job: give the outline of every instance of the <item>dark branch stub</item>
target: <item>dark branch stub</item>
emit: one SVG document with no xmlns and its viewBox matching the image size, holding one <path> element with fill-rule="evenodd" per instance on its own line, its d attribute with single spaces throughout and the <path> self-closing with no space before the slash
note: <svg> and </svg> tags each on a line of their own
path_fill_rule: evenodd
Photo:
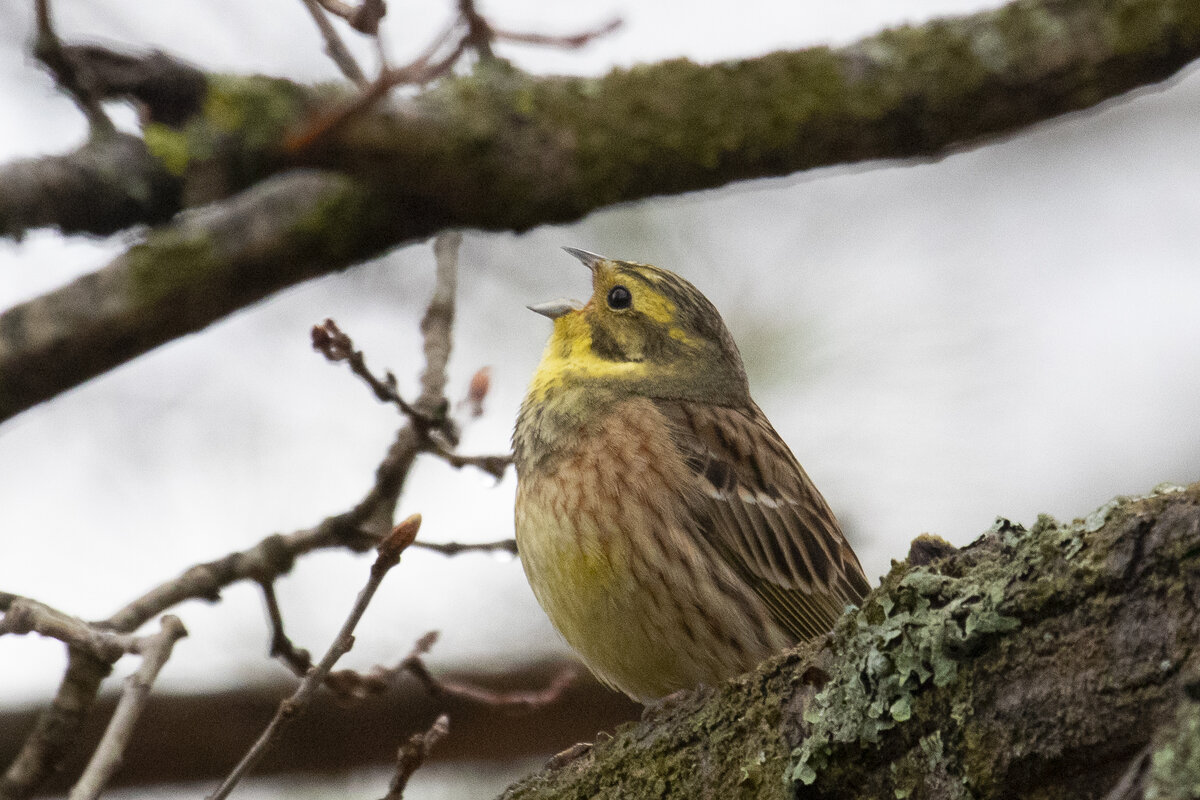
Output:
<svg viewBox="0 0 1200 800">
<path fill-rule="evenodd" d="M 87 118 L 93 136 L 102 136 L 116 132 L 113 124 L 101 107 L 99 97 L 93 88 L 90 72 L 69 56 L 54 30 L 49 0 L 35 0 L 37 32 L 33 50 L 33 55 L 48 68 L 61 88 L 70 95 Z"/>
</svg>

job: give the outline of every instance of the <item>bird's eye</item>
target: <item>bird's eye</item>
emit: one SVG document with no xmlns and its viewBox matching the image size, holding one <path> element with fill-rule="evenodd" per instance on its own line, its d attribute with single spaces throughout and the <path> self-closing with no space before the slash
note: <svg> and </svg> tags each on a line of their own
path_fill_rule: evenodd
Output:
<svg viewBox="0 0 1200 800">
<path fill-rule="evenodd" d="M 618 285 L 611 288 L 607 295 L 607 303 L 609 307 L 615 310 L 619 310 L 629 308 L 632 303 L 632 295 L 628 288 L 622 285 Z"/>
</svg>

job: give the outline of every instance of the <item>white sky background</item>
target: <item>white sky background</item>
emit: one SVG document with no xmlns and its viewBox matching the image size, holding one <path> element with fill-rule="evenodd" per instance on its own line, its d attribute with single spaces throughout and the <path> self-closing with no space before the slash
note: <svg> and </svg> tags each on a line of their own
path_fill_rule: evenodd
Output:
<svg viewBox="0 0 1200 800">
<path fill-rule="evenodd" d="M 525 235 L 467 233 L 450 393 L 458 397 L 476 367 L 494 366 L 487 416 L 467 429 L 465 452 L 506 450 L 512 419 L 550 326 L 523 305 L 564 295 L 587 296 L 586 272 L 557 248 L 569 245 L 668 267 L 690 277 L 722 310 L 744 353 L 756 397 L 842 517 L 871 576 L 880 575 L 922 530 L 965 544 L 1001 514 L 1029 524 L 1040 511 L 1071 519 L 1116 495 L 1200 479 L 1200 147 L 1200 79 L 1193 70 L 1169 86 L 932 163 L 838 168 L 598 212 L 577 225 L 543 227 Z M 411 396 L 420 362 L 416 325 L 432 284 L 431 250 L 418 244 L 348 272 L 304 284 L 147 356 L 0 427 L 0 589 L 30 595 L 83 617 L 101 617 L 184 568 L 345 509 L 361 495 L 398 422 L 352 376 L 310 352 L 307 329 L 325 316 L 335 317 L 377 368 L 392 367 Z M 967 2 L 742 2 L 702 7 L 682 2 L 555 4 L 497 0 L 482 7 L 500 27 L 570 33 L 621 15 L 625 28 L 589 49 L 568 54 L 501 46 L 499 51 L 530 71 L 601 74 L 610 67 L 682 55 L 706 62 L 823 42 L 846 43 L 887 25 L 995 5 Z M 453 664 L 519 660 L 561 648 L 512 561 L 413 553 L 393 572 L 362 626 L 349 666 L 396 660 L 428 628 L 444 630 L 434 661 Z M 265 72 L 304 81 L 336 79 L 311 22 L 298 0 L 145 2 L 100 0 L 55 6 L 62 35 L 168 50 L 212 70 Z M 83 136 L 82 118 L 26 55 L 31 1 L 0 0 L 0 161 L 71 149 Z M 162 685 L 179 690 L 266 679 L 283 671 L 265 658 L 267 636 L 256 592 L 238 585 L 220 606 L 189 604 L 179 610 L 191 632 L 163 673 Z M 512 475 L 501 483 L 429 461 L 413 474 L 399 513 L 423 512 L 428 539 L 479 541 L 511 536 Z M 370 560 L 337 554 L 306 558 L 279 589 L 290 632 L 303 646 L 322 651 L 365 577 Z M 100 266 L 130 243 L 127 235 L 100 242 L 37 232 L 18 244 L 0 241 L 0 309 Z M 32 702 L 53 692 L 63 658 L 57 642 L 0 638 L 0 703 Z M 395 61 L 416 51 L 449 17 L 451 3 L 392 1 L 387 36 Z"/>
</svg>

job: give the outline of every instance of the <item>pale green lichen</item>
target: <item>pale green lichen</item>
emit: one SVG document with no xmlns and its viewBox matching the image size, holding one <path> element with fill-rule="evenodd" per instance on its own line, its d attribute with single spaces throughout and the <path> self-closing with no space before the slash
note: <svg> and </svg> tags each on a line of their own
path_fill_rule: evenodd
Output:
<svg viewBox="0 0 1200 800">
<path fill-rule="evenodd" d="M 793 752 L 794 762 L 787 778 L 810 785 L 838 745 L 867 745 L 877 742 L 881 733 L 912 718 L 915 695 L 925 686 L 946 687 L 955 681 L 961 656 L 973 650 L 985 636 L 1016 629 L 1019 620 L 1000 612 L 1007 584 L 1006 573 L 998 573 L 981 582 L 978 575 L 960 578 L 940 574 L 928 566 L 908 571 L 900 564 L 888 578 L 895 584 L 843 625 L 856 625 L 856 630 L 838 632 L 848 634 L 839 657 L 839 670 L 805 708 L 804 719 L 813 727 L 801 746 Z"/>
<path fill-rule="evenodd" d="M 1156 747 L 1152 754 L 1145 796 L 1145 800 L 1176 800 L 1200 797 L 1200 704 L 1193 702 L 1185 702 L 1177 710 L 1174 728 L 1170 735 Z"/>
</svg>

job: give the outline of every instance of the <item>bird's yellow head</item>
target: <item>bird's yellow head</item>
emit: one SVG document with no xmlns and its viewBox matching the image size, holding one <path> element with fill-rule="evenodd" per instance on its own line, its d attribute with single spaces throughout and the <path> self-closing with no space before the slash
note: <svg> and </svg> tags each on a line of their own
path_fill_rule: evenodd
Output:
<svg viewBox="0 0 1200 800">
<path fill-rule="evenodd" d="M 554 320 L 554 330 L 531 388 L 531 397 L 542 401 L 561 386 L 599 389 L 610 395 L 698 400 L 723 405 L 745 404 L 749 397 L 743 365 L 735 344 L 714 305 L 689 282 L 667 270 L 645 264 L 614 260 L 571 248 L 564 248 L 592 271 L 592 296 L 586 304 L 562 299 L 529 308 Z"/>
</svg>

